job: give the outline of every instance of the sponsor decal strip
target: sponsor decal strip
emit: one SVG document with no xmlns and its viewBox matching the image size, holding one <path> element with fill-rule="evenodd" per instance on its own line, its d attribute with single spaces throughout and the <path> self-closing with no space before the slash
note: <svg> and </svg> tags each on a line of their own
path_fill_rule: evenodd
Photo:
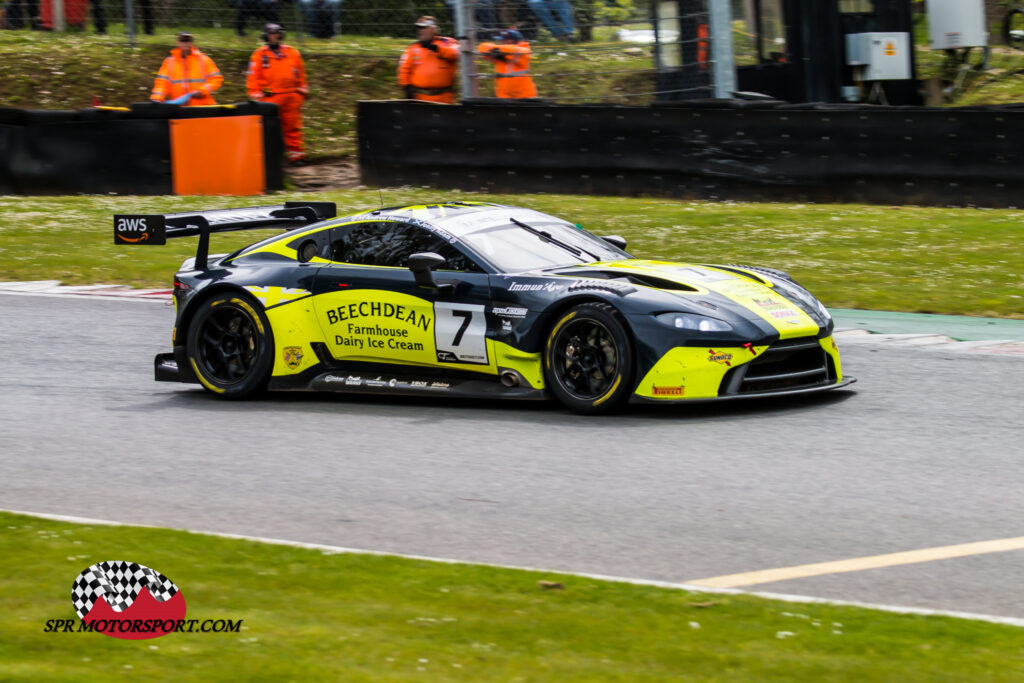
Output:
<svg viewBox="0 0 1024 683">
<path fill-rule="evenodd" d="M 420 555 L 378 551 L 263 537 L 138 524 L 126 524 L 121 522 L 74 516 L 6 509 L 0 509 L 4 512 L 69 523 L 111 526 L 129 526 L 141 528 L 166 529 L 206 535 L 215 537 L 316 550 L 331 554 L 356 554 L 409 559 L 449 564 L 461 564 L 536 572 L 552 573 L 626 584 L 656 587 L 702 593 L 721 594 L 741 594 L 794 603 L 823 604 L 857 607 L 902 614 L 950 617 L 1016 626 L 1024 628 L 1024 618 L 882 604 L 770 592 L 747 591 L 733 588 L 720 588 L 691 583 L 681 583 L 623 577 L 585 572 L 527 566 L 467 561 L 463 560 Z"/>
</svg>

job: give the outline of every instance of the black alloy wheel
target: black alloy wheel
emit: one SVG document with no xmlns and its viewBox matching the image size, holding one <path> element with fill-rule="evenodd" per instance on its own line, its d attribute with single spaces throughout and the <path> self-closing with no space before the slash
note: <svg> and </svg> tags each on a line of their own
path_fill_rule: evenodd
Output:
<svg viewBox="0 0 1024 683">
<path fill-rule="evenodd" d="M 194 371 L 205 388 L 225 398 L 237 399 L 252 396 L 265 388 L 272 368 L 273 340 L 268 321 L 257 303 L 242 295 L 228 293 L 217 295 L 202 303 L 190 327 L 187 343 L 187 352 Z"/>
<path fill-rule="evenodd" d="M 545 375 L 548 386 L 558 399 L 569 408 L 584 413 L 605 413 L 619 408 L 629 397 L 633 389 L 634 362 L 632 344 L 621 316 L 613 306 L 601 303 L 586 303 L 575 307 L 561 317 L 550 332 L 545 351 Z"/>
</svg>

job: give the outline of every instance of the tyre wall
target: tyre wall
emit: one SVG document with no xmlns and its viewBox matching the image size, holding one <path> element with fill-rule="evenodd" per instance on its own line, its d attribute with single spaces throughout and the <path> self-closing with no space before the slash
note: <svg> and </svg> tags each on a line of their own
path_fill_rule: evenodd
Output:
<svg viewBox="0 0 1024 683">
<path fill-rule="evenodd" d="M 537 192 L 780 201 L 848 202 L 1006 207 L 1024 205 L 1018 191 L 1024 178 L 1024 108 L 1006 107 L 966 108 L 891 107 L 852 105 L 797 105 L 724 100 L 702 101 L 650 107 L 568 106 L 477 100 L 456 107 L 397 101 L 360 102 L 358 121 L 362 182 L 372 185 L 419 185 L 500 193 Z"/>
<path fill-rule="evenodd" d="M 0 193 L 31 195 L 69 194 L 169 194 L 182 185 L 175 176 L 189 172 L 183 163 L 176 164 L 171 148 L 171 120 L 206 118 L 222 120 L 227 117 L 258 116 L 262 119 L 262 169 L 255 169 L 261 177 L 264 191 L 283 189 L 283 145 L 276 105 L 262 104 L 193 108 L 142 102 L 127 109 L 89 109 L 78 111 L 28 111 L 0 108 Z"/>
</svg>

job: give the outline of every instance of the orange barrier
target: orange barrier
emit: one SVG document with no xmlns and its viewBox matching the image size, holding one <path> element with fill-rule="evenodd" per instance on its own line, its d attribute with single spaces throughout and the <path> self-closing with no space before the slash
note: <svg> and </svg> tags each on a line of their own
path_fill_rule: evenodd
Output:
<svg viewBox="0 0 1024 683">
<path fill-rule="evenodd" d="M 170 121 L 171 160 L 174 193 L 180 195 L 253 195 L 265 193 L 266 187 L 263 125 L 261 115 L 206 118 L 176 119 Z"/>
</svg>

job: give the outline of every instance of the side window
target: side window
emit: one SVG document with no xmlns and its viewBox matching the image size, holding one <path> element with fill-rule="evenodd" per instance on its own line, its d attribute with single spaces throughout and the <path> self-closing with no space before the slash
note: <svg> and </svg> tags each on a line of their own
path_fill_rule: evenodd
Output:
<svg viewBox="0 0 1024 683">
<path fill-rule="evenodd" d="M 425 229 L 408 224 L 385 221 L 374 221 L 338 227 L 332 229 L 331 260 L 335 262 L 377 266 L 408 267 L 408 259 L 411 254 L 422 252 L 435 252 L 445 258 L 446 262 L 439 270 L 483 272 L 474 262 L 441 238 Z"/>
</svg>

